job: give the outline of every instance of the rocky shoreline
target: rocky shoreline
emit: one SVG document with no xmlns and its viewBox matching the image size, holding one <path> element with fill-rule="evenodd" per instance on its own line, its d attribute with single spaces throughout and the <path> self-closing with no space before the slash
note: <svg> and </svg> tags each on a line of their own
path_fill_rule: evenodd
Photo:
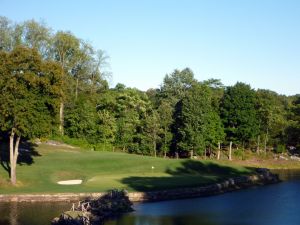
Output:
<svg viewBox="0 0 300 225">
<path fill-rule="evenodd" d="M 74 203 L 71 210 L 63 212 L 60 216 L 53 219 L 51 223 L 53 225 L 97 225 L 104 224 L 105 221 L 110 218 L 113 218 L 124 213 L 133 212 L 132 203 L 128 197 L 128 193 L 123 190 L 110 190 L 104 195 L 96 199 L 86 199 L 77 203 L 77 207 Z"/>
<path fill-rule="evenodd" d="M 280 182 L 280 181 L 277 175 L 272 173 L 267 169 L 257 169 L 257 174 L 248 176 L 244 176 L 233 178 L 228 179 L 224 181 L 218 183 L 197 187 L 183 188 L 167 190 L 147 192 L 132 192 L 128 193 L 129 200 L 133 202 L 139 202 L 158 201 L 188 198 L 207 196 L 215 195 L 255 186 L 262 185 L 271 184 Z M 106 193 L 58 193 L 54 194 L 16 194 L 0 195 L 0 202 L 69 202 L 80 201 L 87 198 L 98 198 L 104 195 Z"/>
</svg>

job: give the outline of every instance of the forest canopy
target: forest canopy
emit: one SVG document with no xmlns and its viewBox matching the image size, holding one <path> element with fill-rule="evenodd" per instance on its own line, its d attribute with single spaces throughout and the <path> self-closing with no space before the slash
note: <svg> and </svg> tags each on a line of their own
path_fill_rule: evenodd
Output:
<svg viewBox="0 0 300 225">
<path fill-rule="evenodd" d="M 0 124 L 3 138 L 10 137 L 11 144 L 11 154 L 16 153 L 19 139 L 50 138 L 60 137 L 65 139 L 76 140 L 95 150 L 118 150 L 131 153 L 159 156 L 182 156 L 207 154 L 214 155 L 217 148 L 221 145 L 228 145 L 232 143 L 237 147 L 258 151 L 269 151 L 280 152 L 286 149 L 300 149 L 300 95 L 290 96 L 281 95 L 273 91 L 260 89 L 254 90 L 250 85 L 240 82 L 232 86 L 224 86 L 221 80 L 215 79 L 198 81 L 190 68 L 178 69 L 165 75 L 160 88 L 143 91 L 120 84 L 110 88 L 107 81 L 110 74 L 108 67 L 108 57 L 104 51 L 96 49 L 88 42 L 77 37 L 69 31 L 54 31 L 45 24 L 32 20 L 16 24 L 4 17 L 0 17 Z"/>
</svg>

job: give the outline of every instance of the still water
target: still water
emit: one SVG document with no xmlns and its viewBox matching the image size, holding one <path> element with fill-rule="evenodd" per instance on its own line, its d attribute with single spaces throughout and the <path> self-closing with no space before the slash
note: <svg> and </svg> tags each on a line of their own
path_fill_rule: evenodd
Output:
<svg viewBox="0 0 300 225">
<path fill-rule="evenodd" d="M 300 171 L 296 172 L 284 173 L 284 182 L 277 184 L 253 188 L 211 197 L 150 203 L 137 204 L 134 206 L 135 212 L 127 214 L 116 220 L 108 221 L 105 225 L 300 225 Z M 51 219 L 70 207 L 70 203 L 36 203 L 32 204 L 26 203 L 21 203 L 15 204 L 9 203 L 0 203 L 0 225 L 43 225 L 50 224 Z"/>
</svg>

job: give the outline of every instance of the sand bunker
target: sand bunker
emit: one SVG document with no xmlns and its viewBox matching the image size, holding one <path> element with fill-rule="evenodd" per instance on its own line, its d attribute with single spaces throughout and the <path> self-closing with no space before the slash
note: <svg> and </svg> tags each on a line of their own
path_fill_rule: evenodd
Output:
<svg viewBox="0 0 300 225">
<path fill-rule="evenodd" d="M 78 180 L 80 179 L 76 180 L 66 180 L 57 182 L 58 184 L 63 185 L 78 185 L 82 183 L 82 180 Z"/>
</svg>

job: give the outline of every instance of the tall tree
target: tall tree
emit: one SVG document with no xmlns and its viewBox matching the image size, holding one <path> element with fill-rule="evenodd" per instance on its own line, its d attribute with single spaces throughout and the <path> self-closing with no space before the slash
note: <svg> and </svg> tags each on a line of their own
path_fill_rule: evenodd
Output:
<svg viewBox="0 0 300 225">
<path fill-rule="evenodd" d="M 145 128 L 146 138 L 148 139 L 152 146 L 153 151 L 152 149 L 153 154 L 151 154 L 155 157 L 157 157 L 157 144 L 160 138 L 161 128 L 159 121 L 159 117 L 158 113 L 154 110 L 152 110 L 150 114 L 145 118 Z"/>
<path fill-rule="evenodd" d="M 287 144 L 288 144 L 294 147 L 297 147 L 298 153 L 300 150 L 300 95 L 296 95 L 291 109 L 290 119 L 290 123 L 287 129 L 286 130 L 287 140 Z"/>
<path fill-rule="evenodd" d="M 74 35 L 69 32 L 64 32 L 60 31 L 55 34 L 55 35 L 53 39 L 53 44 L 51 52 L 52 52 L 54 59 L 60 63 L 62 70 L 62 76 L 64 80 L 65 84 L 70 83 L 70 77 L 68 77 L 69 73 L 73 70 L 76 63 L 76 57 L 78 53 L 80 45 L 79 39 L 77 39 Z M 65 89 L 61 91 L 61 97 L 62 95 L 60 106 L 60 120 L 59 131 L 62 136 L 64 133 L 64 106 L 66 94 L 68 92 L 70 92 L 70 90 L 66 90 L 66 88 L 70 88 L 69 85 L 64 85 Z"/>
<path fill-rule="evenodd" d="M 30 21 L 26 21 L 21 25 L 22 33 L 22 44 L 30 48 L 34 48 L 38 50 L 39 54 L 45 59 L 49 57 L 52 37 L 51 30 L 51 29 L 47 27 L 44 23 L 40 22 L 36 22 L 35 20 L 28 20 Z"/>
<path fill-rule="evenodd" d="M 13 26 L 10 20 L 5 17 L 1 16 L 0 17 L 0 50 L 4 51 L 8 51 L 12 50 L 13 46 L 13 42 L 12 38 L 13 34 Z"/>
<path fill-rule="evenodd" d="M 166 99 L 162 99 L 158 108 L 159 122 L 161 125 L 162 145 L 162 149 L 164 153 L 164 157 L 166 157 L 167 153 L 170 149 L 172 138 L 171 125 L 173 121 L 173 109 L 170 102 Z"/>
<path fill-rule="evenodd" d="M 279 144 L 283 144 L 284 134 L 285 130 L 288 126 L 287 115 L 287 107 L 286 109 L 287 103 L 285 97 L 281 96 L 274 92 L 269 90 L 264 90 L 260 89 L 256 91 L 257 102 L 257 106 L 258 116 L 260 128 L 260 132 L 261 138 L 264 144 L 264 151 L 266 151 L 268 144 L 275 145 Z"/>
<path fill-rule="evenodd" d="M 15 186 L 17 181 L 16 174 L 16 167 L 18 156 L 18 149 L 22 137 L 30 138 L 48 133 L 51 128 L 53 112 L 50 111 L 56 109 L 55 98 L 59 98 L 56 89 L 59 88 L 60 78 L 59 73 L 61 72 L 57 64 L 43 62 L 40 55 L 34 50 L 22 47 L 17 47 L 10 53 L 0 52 L 0 115 L 1 113 L 0 125 L 2 130 L 9 133 L 10 157 L 10 173 L 11 183 Z"/>
<path fill-rule="evenodd" d="M 173 106 L 179 101 L 179 100 L 183 98 L 185 93 L 196 81 L 194 77 L 193 71 L 188 68 L 186 68 L 182 70 L 175 70 L 174 72 L 169 75 L 167 74 L 164 78 L 163 83 L 161 89 L 161 93 L 162 97 L 167 98 L 169 98 L 171 102 L 172 100 Z"/>
<path fill-rule="evenodd" d="M 220 125 L 220 119 L 213 109 L 211 99 L 211 92 L 207 85 L 197 83 L 193 85 L 187 92 L 185 96 L 182 100 L 178 102 L 176 106 L 175 117 L 175 139 L 176 143 L 178 149 L 182 151 L 188 151 L 202 153 L 205 149 L 205 148 L 211 144 L 216 144 L 222 137 L 222 128 Z"/>
<path fill-rule="evenodd" d="M 259 126 L 256 109 L 256 102 L 255 93 L 253 89 L 249 85 L 242 83 L 238 82 L 233 86 L 227 87 L 224 94 L 221 105 L 221 116 L 224 125 L 227 138 L 228 141 L 233 141 L 244 144 L 258 136 L 259 130 Z"/>
</svg>

